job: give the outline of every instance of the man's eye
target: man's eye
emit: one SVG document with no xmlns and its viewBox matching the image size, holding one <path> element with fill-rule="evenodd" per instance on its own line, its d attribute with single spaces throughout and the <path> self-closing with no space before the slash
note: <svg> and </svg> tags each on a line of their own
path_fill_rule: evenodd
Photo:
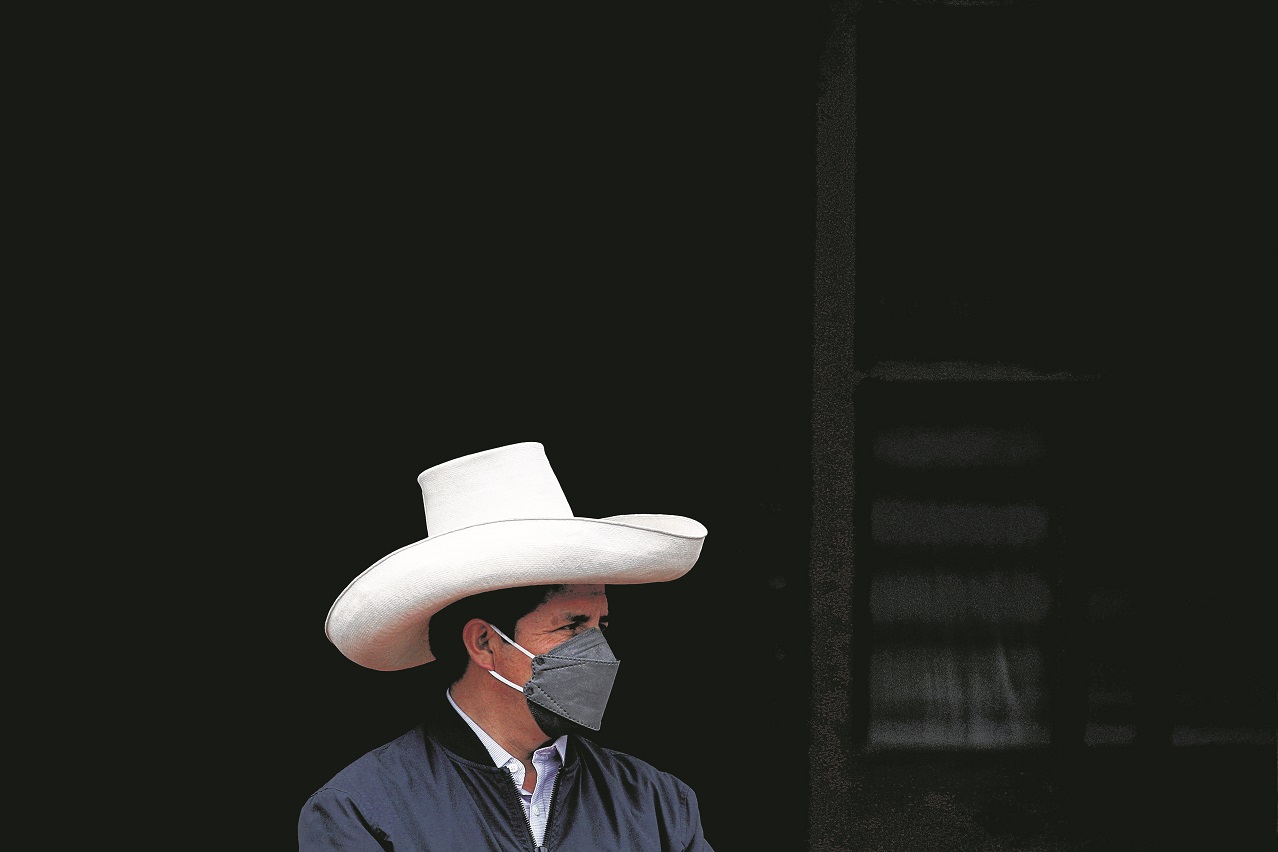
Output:
<svg viewBox="0 0 1278 852">
<path fill-rule="evenodd" d="M 561 627 L 559 630 L 566 630 L 574 632 L 578 630 L 583 629 L 587 626 L 585 622 L 572 622 Z M 608 623 L 604 622 L 600 622 L 598 625 L 601 631 L 606 631 L 608 627 Z"/>
</svg>

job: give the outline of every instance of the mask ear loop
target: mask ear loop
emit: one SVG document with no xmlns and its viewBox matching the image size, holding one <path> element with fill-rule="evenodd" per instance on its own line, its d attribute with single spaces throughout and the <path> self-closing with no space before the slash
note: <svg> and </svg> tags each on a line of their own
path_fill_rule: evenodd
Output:
<svg viewBox="0 0 1278 852">
<path fill-rule="evenodd" d="M 531 659 L 535 659 L 535 656 L 509 638 L 496 626 L 489 623 L 488 626 L 492 628 L 500 637 L 510 645 L 516 648 Z M 522 693 L 525 692 L 524 687 L 514 683 L 494 670 L 489 670 L 489 674 L 510 687 Z"/>
</svg>

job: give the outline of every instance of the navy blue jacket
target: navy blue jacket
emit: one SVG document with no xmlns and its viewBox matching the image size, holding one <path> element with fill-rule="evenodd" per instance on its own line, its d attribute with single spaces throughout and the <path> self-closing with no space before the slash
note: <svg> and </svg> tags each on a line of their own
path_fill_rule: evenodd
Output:
<svg viewBox="0 0 1278 852">
<path fill-rule="evenodd" d="M 486 749 L 457 713 L 442 698 L 430 721 L 355 760 L 310 797 L 299 814 L 299 852 L 327 850 L 423 852 L 504 852 L 508 850 L 537 850 L 510 774 L 494 765 Z M 564 764 L 555 782 L 542 852 L 714 852 L 703 836 L 696 795 L 684 782 L 634 757 L 602 747 L 582 737 L 570 735 Z"/>
</svg>

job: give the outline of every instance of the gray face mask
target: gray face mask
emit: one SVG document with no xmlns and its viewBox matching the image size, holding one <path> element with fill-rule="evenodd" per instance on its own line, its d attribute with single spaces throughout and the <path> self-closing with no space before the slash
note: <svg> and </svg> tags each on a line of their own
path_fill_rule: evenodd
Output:
<svg viewBox="0 0 1278 852">
<path fill-rule="evenodd" d="M 594 731 L 600 729 L 603 714 L 614 683 L 619 662 L 612 653 L 601 630 L 595 627 L 582 632 L 543 654 L 535 655 L 518 645 L 495 626 L 489 624 L 505 641 L 532 659 L 532 675 L 527 684 L 522 687 L 494 671 L 488 671 L 492 676 L 525 695 L 541 728 L 547 729 L 541 722 L 544 715 L 535 711 L 543 708 L 560 717 Z"/>
</svg>

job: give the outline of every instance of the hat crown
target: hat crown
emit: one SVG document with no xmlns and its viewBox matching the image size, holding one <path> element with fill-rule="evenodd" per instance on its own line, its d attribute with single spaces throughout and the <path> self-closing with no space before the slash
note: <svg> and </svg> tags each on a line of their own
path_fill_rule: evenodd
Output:
<svg viewBox="0 0 1278 852">
<path fill-rule="evenodd" d="M 473 525 L 513 519 L 549 519 L 574 517 L 558 480 L 550 466 L 543 445 L 537 442 L 522 442 L 460 457 L 424 470 L 417 478 L 422 491 L 428 533 L 431 537 Z"/>
</svg>

